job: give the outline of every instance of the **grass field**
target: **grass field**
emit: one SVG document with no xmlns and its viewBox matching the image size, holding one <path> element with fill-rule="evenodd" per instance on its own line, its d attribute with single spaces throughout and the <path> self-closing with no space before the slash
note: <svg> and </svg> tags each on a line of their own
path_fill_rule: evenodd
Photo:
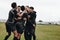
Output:
<svg viewBox="0 0 60 40">
<path fill-rule="evenodd" d="M 60 25 L 37 25 L 36 28 L 36 34 L 37 40 L 60 40 Z M 5 26 L 4 23 L 0 23 L 0 40 L 3 40 L 7 33 L 6 32 Z M 12 34 L 8 40 L 12 40 L 13 38 L 13 32 Z M 24 36 L 22 34 L 21 40 L 24 40 Z"/>
</svg>

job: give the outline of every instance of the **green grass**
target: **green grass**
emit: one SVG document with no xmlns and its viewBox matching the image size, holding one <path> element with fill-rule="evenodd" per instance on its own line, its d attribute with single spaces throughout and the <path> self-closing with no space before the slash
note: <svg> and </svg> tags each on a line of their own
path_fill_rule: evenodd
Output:
<svg viewBox="0 0 60 40">
<path fill-rule="evenodd" d="M 37 40 L 60 40 L 60 25 L 37 25 L 36 28 L 36 34 Z M 4 23 L 0 23 L 0 40 L 3 40 L 7 33 L 6 32 L 5 26 Z M 12 34 L 8 40 L 12 40 L 13 38 L 13 32 Z M 21 40 L 24 40 L 24 36 L 22 34 Z"/>
</svg>

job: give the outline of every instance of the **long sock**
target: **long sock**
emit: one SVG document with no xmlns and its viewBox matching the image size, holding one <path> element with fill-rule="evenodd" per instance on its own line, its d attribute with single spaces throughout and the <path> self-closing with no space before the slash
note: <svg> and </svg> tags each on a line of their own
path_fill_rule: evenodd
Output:
<svg viewBox="0 0 60 40">
<path fill-rule="evenodd" d="M 20 39 L 21 38 L 17 39 L 20 40 Z"/>
<path fill-rule="evenodd" d="M 34 33 L 33 38 L 33 40 L 36 40 L 36 37 Z"/>
<path fill-rule="evenodd" d="M 11 33 L 10 33 L 7 35 L 6 36 L 4 40 L 6 40 L 10 37 Z"/>
<path fill-rule="evenodd" d="M 7 35 L 4 40 L 7 40 L 8 39 L 10 35 Z"/>
<path fill-rule="evenodd" d="M 18 40 L 17 37 L 14 37 L 13 40 Z"/>
</svg>

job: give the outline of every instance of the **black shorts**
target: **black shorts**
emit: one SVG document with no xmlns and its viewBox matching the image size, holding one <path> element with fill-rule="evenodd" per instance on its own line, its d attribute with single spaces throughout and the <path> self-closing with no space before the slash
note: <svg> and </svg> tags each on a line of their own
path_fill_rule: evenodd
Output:
<svg viewBox="0 0 60 40">
<path fill-rule="evenodd" d="M 14 25 L 15 24 L 9 23 L 5 22 L 7 23 L 5 23 L 6 27 L 6 31 L 8 32 L 12 32 L 17 29 L 16 28 Z"/>
<path fill-rule="evenodd" d="M 17 22 L 16 24 L 16 28 L 18 33 L 22 34 L 24 29 L 23 22 Z"/>
</svg>

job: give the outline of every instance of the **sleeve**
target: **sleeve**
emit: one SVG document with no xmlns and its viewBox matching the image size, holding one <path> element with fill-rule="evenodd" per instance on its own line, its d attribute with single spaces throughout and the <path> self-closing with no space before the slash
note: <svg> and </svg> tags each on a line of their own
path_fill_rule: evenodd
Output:
<svg viewBox="0 0 60 40">
<path fill-rule="evenodd" d="M 15 10 L 13 11 L 16 16 L 17 12 L 17 11 Z"/>
<path fill-rule="evenodd" d="M 8 16 L 9 21 L 12 21 L 13 15 L 11 11 L 9 13 L 9 18 Z"/>
<path fill-rule="evenodd" d="M 36 12 L 33 12 L 31 16 L 32 18 L 32 20 L 31 20 L 33 24 L 35 24 L 36 14 Z"/>
</svg>

